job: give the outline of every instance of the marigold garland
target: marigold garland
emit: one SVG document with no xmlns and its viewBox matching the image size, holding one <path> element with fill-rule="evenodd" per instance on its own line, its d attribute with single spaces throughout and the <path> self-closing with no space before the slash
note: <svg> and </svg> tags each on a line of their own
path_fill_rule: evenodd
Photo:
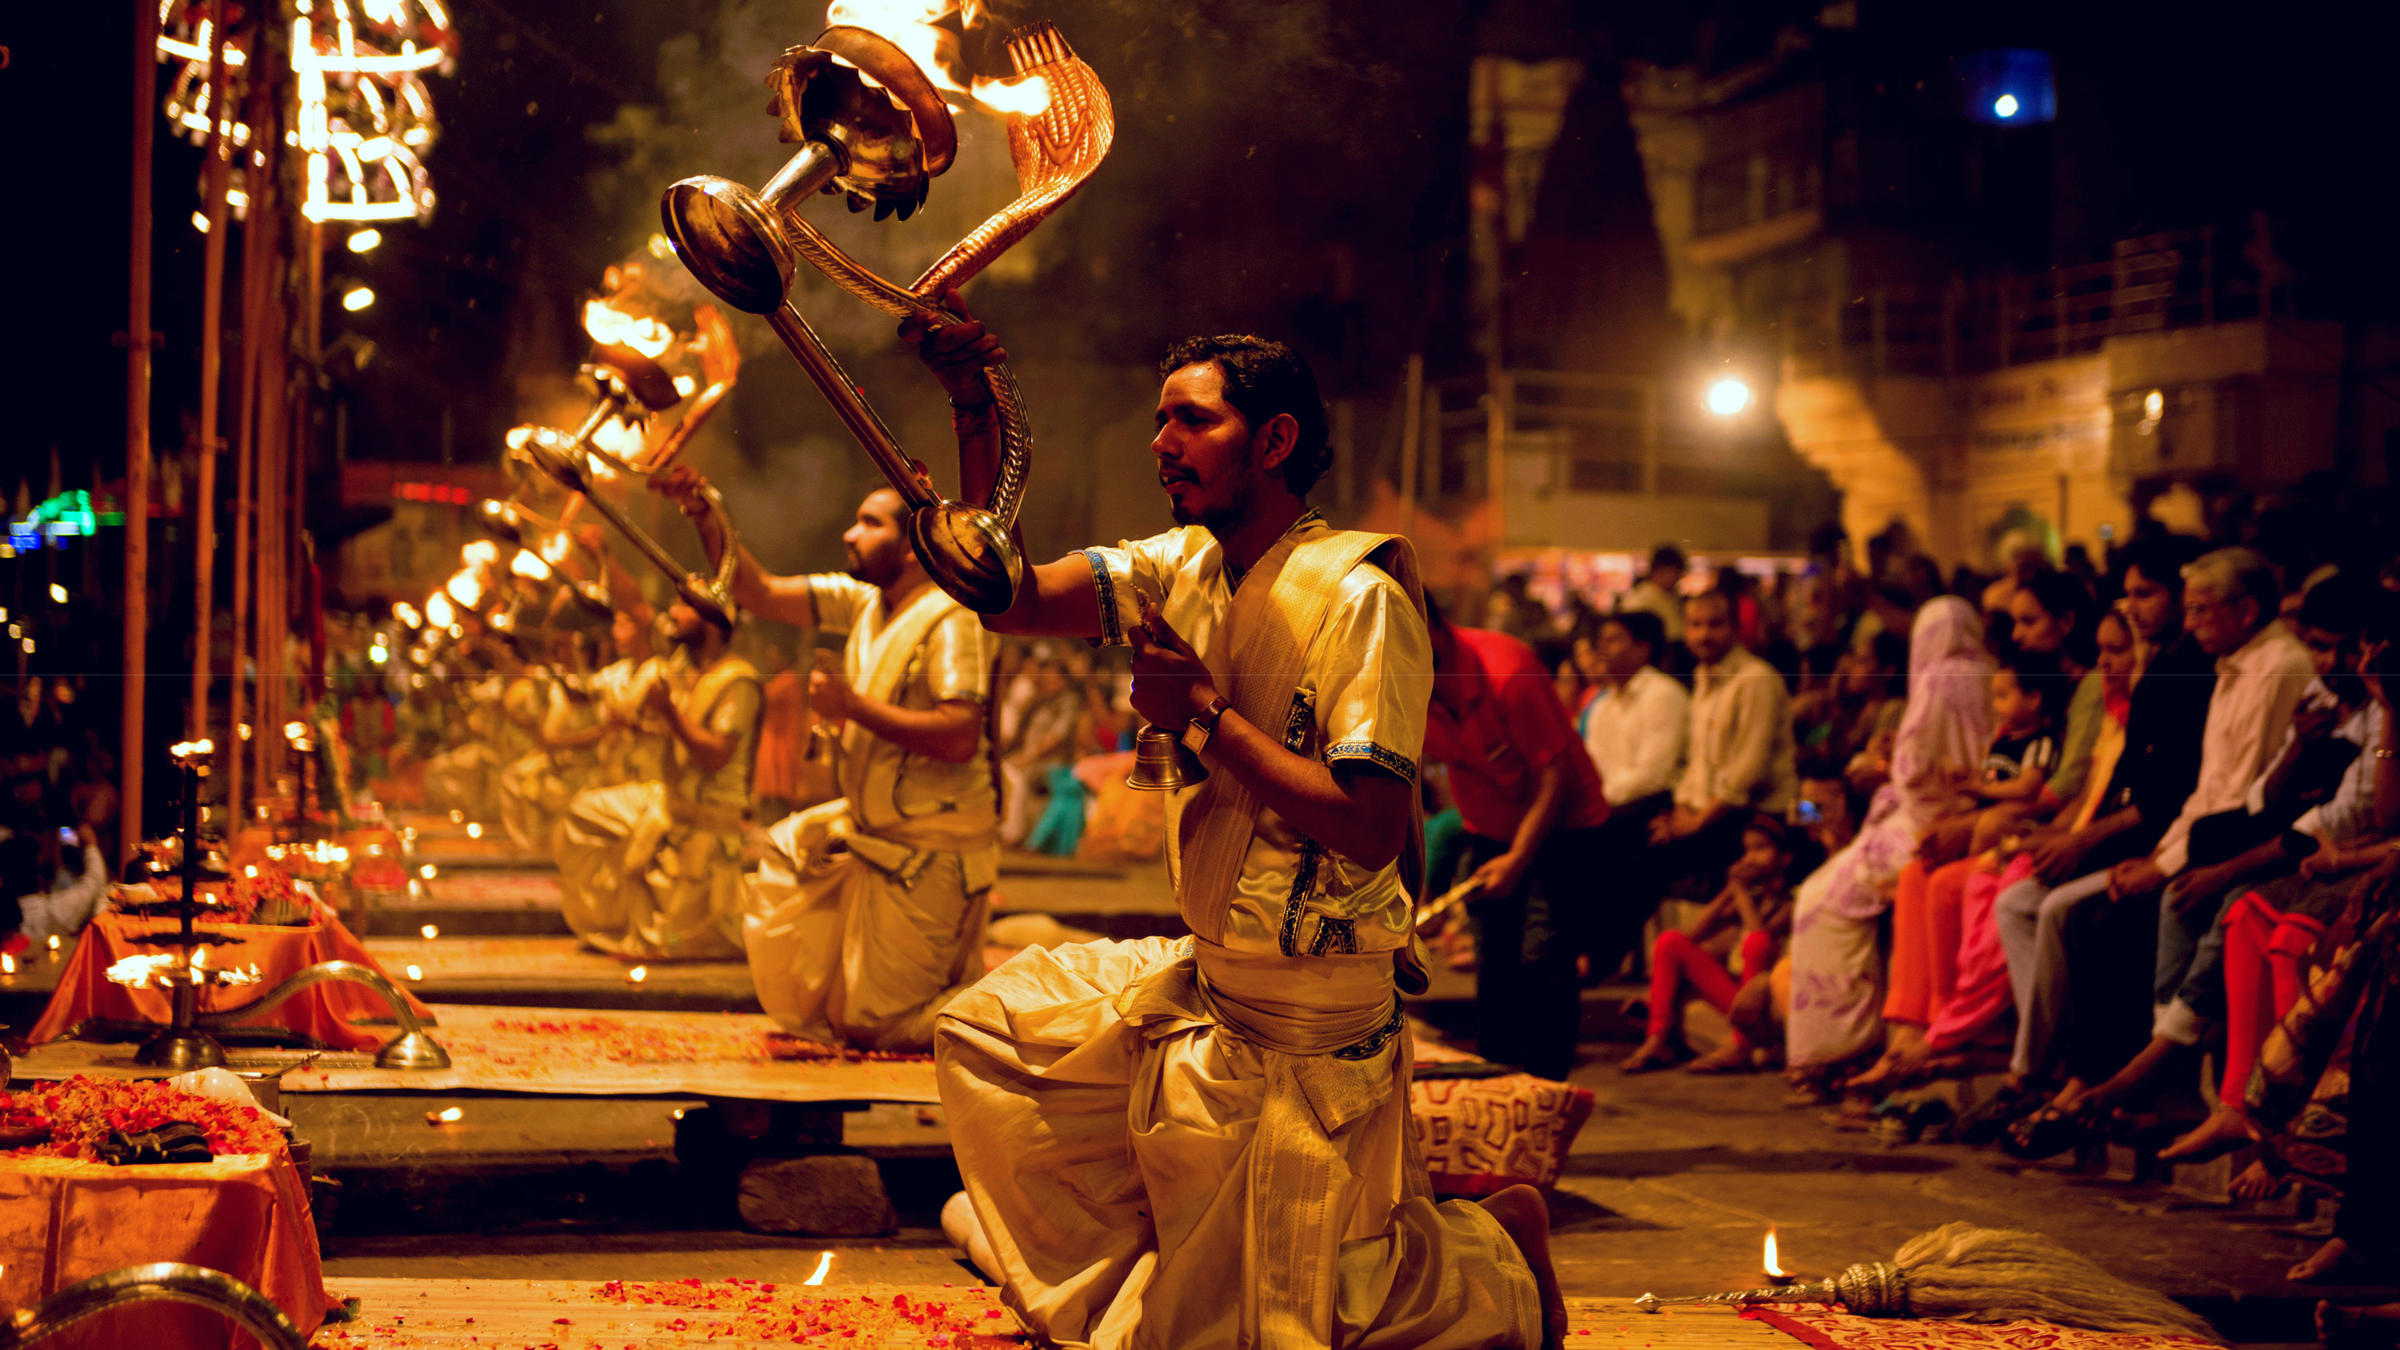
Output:
<svg viewBox="0 0 2400 1350">
<path fill-rule="evenodd" d="M 12 1151 L 19 1154 L 101 1161 L 98 1145 L 112 1130 L 135 1134 L 178 1121 L 200 1128 L 217 1156 L 263 1154 L 282 1160 L 289 1156 L 283 1131 L 254 1106 L 230 1103 L 186 1092 L 161 1080 L 98 1079 L 77 1075 L 60 1081 L 40 1083 L 13 1093 L 0 1090 L 0 1127 L 48 1128 L 49 1140 Z"/>
</svg>

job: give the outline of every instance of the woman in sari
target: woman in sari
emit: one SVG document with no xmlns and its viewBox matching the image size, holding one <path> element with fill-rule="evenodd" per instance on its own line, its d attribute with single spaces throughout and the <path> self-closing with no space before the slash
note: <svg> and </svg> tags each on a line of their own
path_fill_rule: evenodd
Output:
<svg viewBox="0 0 2400 1350">
<path fill-rule="evenodd" d="M 1800 886 L 1794 920 L 1790 1008 L 1786 1029 L 1787 1064 L 1797 1085 L 1822 1092 L 1853 1061 L 1881 1047 L 1881 968 L 1877 928 L 1895 879 L 1932 823 L 1957 805 L 1956 773 L 1980 763 L 1989 741 L 1990 717 L 1987 684 L 1994 663 L 1982 644 L 1980 617 L 1964 599 L 1945 595 L 1928 602 L 1915 617 L 1910 640 L 1908 704 L 1893 749 L 1890 778 L 1877 792 L 1858 836 Z"/>
</svg>

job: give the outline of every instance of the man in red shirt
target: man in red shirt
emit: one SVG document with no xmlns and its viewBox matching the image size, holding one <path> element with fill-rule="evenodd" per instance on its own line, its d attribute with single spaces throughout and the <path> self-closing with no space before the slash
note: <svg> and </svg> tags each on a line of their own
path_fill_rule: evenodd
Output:
<svg viewBox="0 0 2400 1350">
<path fill-rule="evenodd" d="M 1449 625 L 1429 600 L 1429 626 L 1435 675 L 1425 742 L 1425 759 L 1445 765 L 1466 833 L 1467 862 L 1479 890 L 1470 903 L 1480 934 L 1477 1002 L 1479 1051 L 1485 1058 L 1563 1080 L 1573 1063 L 1580 1018 L 1579 987 L 1574 962 L 1600 877 L 1600 828 L 1608 813 L 1597 771 L 1552 691 L 1549 673 L 1529 645 L 1499 633 Z"/>
</svg>

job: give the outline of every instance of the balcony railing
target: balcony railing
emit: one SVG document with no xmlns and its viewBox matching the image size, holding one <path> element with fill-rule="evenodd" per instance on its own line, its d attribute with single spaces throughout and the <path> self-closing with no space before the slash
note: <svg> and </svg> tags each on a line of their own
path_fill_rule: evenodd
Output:
<svg viewBox="0 0 2400 1350">
<path fill-rule="evenodd" d="M 1877 287 L 1825 303 L 1792 308 L 1782 326 L 1786 354 L 1803 372 L 1947 375 L 2095 351 L 2110 337 L 2204 325 L 2257 316 L 2269 305 L 2257 273 L 2238 253 L 2224 249 L 2213 226 L 2121 241 L 2110 259 L 1977 283 L 1960 280 L 1945 288 Z"/>
</svg>

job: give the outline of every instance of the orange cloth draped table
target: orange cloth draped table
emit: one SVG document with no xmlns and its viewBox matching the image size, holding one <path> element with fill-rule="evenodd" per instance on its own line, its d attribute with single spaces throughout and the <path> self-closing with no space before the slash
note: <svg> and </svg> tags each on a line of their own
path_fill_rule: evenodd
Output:
<svg viewBox="0 0 2400 1350">
<path fill-rule="evenodd" d="M 84 931 L 30 1040 L 37 1044 L 61 1038 L 80 1023 L 93 1017 L 166 1023 L 172 1016 L 170 993 L 157 987 L 136 989 L 110 982 L 105 971 L 124 956 L 167 954 L 176 949 L 133 942 L 135 936 L 174 931 L 174 920 L 132 917 L 111 911 L 100 914 Z M 296 927 L 202 923 L 199 932 L 244 938 L 240 945 L 210 948 L 210 963 L 220 967 L 259 967 L 260 984 L 245 986 L 205 986 L 199 994 L 202 1014 L 238 1008 L 256 1000 L 284 979 L 317 962 L 338 959 L 381 969 L 336 917 L 321 911 L 316 922 Z M 302 1034 L 331 1049 L 369 1051 L 381 1045 L 386 1033 L 352 1025 L 356 1019 L 390 1019 L 390 1008 L 370 990 L 348 982 L 325 982 L 306 988 L 244 1026 L 278 1027 Z M 430 1024 L 432 1015 L 410 994 L 411 1010 Z"/>
<path fill-rule="evenodd" d="M 0 1308 L 22 1308 L 82 1279 L 150 1261 L 180 1261 L 215 1269 L 248 1283 L 274 1302 L 305 1336 L 318 1326 L 328 1305 L 309 1202 L 292 1163 L 262 1155 L 226 1156 L 207 1163 L 125 1166 L 21 1154 L 0 1154 Z M 212 1311 L 150 1300 L 110 1311 L 43 1341 L 45 1349 L 150 1346 L 194 1350 L 251 1350 L 258 1342 Z"/>
</svg>

